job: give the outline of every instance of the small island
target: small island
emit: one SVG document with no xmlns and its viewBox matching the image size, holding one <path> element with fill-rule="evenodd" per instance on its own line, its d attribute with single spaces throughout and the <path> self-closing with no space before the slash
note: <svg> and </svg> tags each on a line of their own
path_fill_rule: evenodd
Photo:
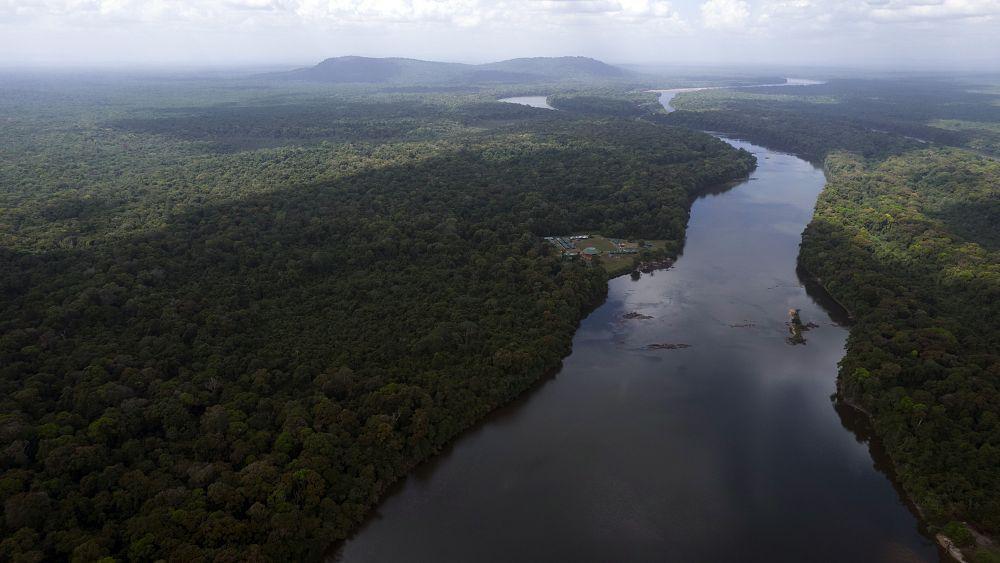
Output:
<svg viewBox="0 0 1000 563">
<path fill-rule="evenodd" d="M 789 309 L 789 321 L 786 323 L 788 327 L 790 335 L 787 339 L 788 343 L 794 345 L 805 344 L 806 340 L 803 333 L 819 326 L 813 322 L 803 323 L 800 316 L 800 309 Z"/>
<path fill-rule="evenodd" d="M 646 346 L 646 350 L 673 350 L 690 348 L 692 346 L 690 344 L 682 343 L 654 343 Z"/>
</svg>

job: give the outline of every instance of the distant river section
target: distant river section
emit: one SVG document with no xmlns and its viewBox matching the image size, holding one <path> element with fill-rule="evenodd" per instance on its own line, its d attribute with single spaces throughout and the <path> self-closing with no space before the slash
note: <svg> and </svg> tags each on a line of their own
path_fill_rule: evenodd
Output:
<svg viewBox="0 0 1000 563">
<path fill-rule="evenodd" d="M 497 100 L 500 102 L 519 104 L 537 108 L 553 110 L 556 109 L 547 103 L 547 96 L 522 96 L 518 97 L 510 97 Z"/>
</svg>

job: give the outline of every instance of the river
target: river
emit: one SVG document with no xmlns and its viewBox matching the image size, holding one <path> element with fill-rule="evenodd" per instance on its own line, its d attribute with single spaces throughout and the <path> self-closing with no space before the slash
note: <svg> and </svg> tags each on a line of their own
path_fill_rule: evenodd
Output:
<svg viewBox="0 0 1000 563">
<path fill-rule="evenodd" d="M 498 100 L 499 102 L 512 103 L 543 109 L 553 110 L 556 109 L 547 103 L 547 96 L 520 96 L 518 97 L 503 98 Z"/>
<path fill-rule="evenodd" d="M 841 418 L 831 399 L 847 333 L 836 310 L 827 308 L 796 274 L 798 243 L 825 181 L 822 171 L 799 158 L 733 139 L 723 140 L 756 153 L 759 166 L 753 177 L 730 188 L 703 195 L 693 203 L 683 254 L 672 268 L 633 280 L 626 276 L 610 280 L 608 300 L 582 322 L 562 370 L 458 440 L 451 449 L 416 470 L 383 501 L 372 518 L 333 557 L 343 561 L 937 561 L 938 553 L 885 475 L 875 465 L 864 430 L 850 431 L 851 417 Z M 801 321 L 816 323 L 802 346 L 789 344 L 786 321 L 791 308 L 801 309 Z M 690 348 L 650 351 L 650 343 L 690 344 Z M 624 319 L 632 311 L 651 318 Z"/>
</svg>

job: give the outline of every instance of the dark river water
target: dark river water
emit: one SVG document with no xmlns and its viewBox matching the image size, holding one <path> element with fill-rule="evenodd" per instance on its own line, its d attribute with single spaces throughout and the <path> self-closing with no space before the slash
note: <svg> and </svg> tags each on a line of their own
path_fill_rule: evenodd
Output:
<svg viewBox="0 0 1000 563">
<path fill-rule="evenodd" d="M 693 205 L 684 252 L 673 268 L 634 281 L 627 276 L 610 281 L 608 300 L 585 319 L 574 338 L 573 351 L 558 373 L 463 437 L 449 450 L 416 471 L 381 503 L 371 520 L 333 557 L 343 561 L 706 561 L 937 561 L 939 555 L 884 473 L 877 469 L 863 430 L 852 431 L 851 416 L 840 417 L 831 397 L 847 331 L 795 273 L 798 243 L 825 180 L 821 171 L 803 160 L 743 142 L 726 140 L 756 153 L 760 167 L 747 182 L 699 198 Z M 790 308 L 801 309 L 802 321 L 816 323 L 803 346 L 787 343 Z M 689 348 L 648 350 L 648 344 L 688 344 Z M 652 318 L 623 319 L 632 311 Z"/>
</svg>

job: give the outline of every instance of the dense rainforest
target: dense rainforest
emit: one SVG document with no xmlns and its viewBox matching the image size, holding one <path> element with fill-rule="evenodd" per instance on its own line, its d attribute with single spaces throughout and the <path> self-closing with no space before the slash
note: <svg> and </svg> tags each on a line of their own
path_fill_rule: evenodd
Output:
<svg viewBox="0 0 1000 563">
<path fill-rule="evenodd" d="M 801 261 L 856 317 L 843 363 L 840 383 L 845 395 L 869 411 L 897 467 L 897 475 L 931 522 L 943 525 L 953 520 L 969 521 L 987 535 L 1000 532 L 1000 385 L 1000 230 L 996 228 L 1000 163 L 960 151 L 925 149 L 871 164 L 847 153 L 835 153 L 826 159 L 830 180 L 819 201 L 816 215 L 804 235 Z"/>
<path fill-rule="evenodd" d="M 1000 155 L 1000 136 L 997 132 L 1000 121 L 1000 105 L 995 104 L 1000 92 L 995 84 L 949 79 L 868 80 L 854 79 L 836 79 L 820 85 L 706 91 L 678 96 L 673 105 L 679 110 L 670 116 L 670 122 L 701 128 L 741 134 L 819 161 L 832 150 L 849 150 L 867 157 L 879 157 L 890 153 L 935 144 L 967 148 L 988 154 Z"/>
<path fill-rule="evenodd" d="M 1000 533 L 1000 259 L 1000 166 L 995 159 L 974 154 L 995 152 L 988 133 L 1000 123 L 999 92 L 988 86 L 940 81 L 834 81 L 822 86 L 703 92 L 681 96 L 667 122 L 723 131 L 798 153 L 824 163 L 829 181 L 817 204 L 816 214 L 803 236 L 800 262 L 855 317 L 838 381 L 844 399 L 870 413 L 875 429 L 893 460 L 898 479 L 933 530 L 949 536 L 976 561 L 1000 561 L 1000 551 L 990 545 Z M 968 125 L 963 136 L 940 126 L 957 120 Z"/>
<path fill-rule="evenodd" d="M 826 85 L 705 91 L 680 95 L 675 113 L 664 115 L 649 88 L 728 83 L 720 77 L 655 84 L 628 72 L 600 85 L 554 82 L 556 71 L 572 78 L 610 72 L 586 59 L 555 69 L 552 61 L 527 59 L 467 69 L 484 82 L 473 86 L 455 78 L 456 69 L 398 59 L 369 84 L 297 83 L 295 76 L 226 78 L 10 76 L 0 88 L 0 444 L 1 560 L 174 558 L 179 560 L 316 559 L 331 540 L 345 537 L 392 482 L 476 421 L 559 365 L 578 321 L 606 292 L 603 270 L 559 258 L 541 236 L 577 231 L 666 240 L 668 253 L 680 251 L 691 196 L 703 187 L 747 174 L 754 158 L 692 128 L 727 132 L 825 164 L 829 182 L 803 240 L 801 262 L 855 317 L 839 380 L 843 399 L 869 412 L 903 486 L 932 528 L 956 540 L 974 561 L 1000 561 L 983 539 L 1000 535 L 1000 397 L 997 392 L 1000 338 L 1000 168 L 997 164 L 1000 88 L 959 80 L 830 80 Z M 546 93 L 556 112 L 496 103 L 499 96 Z M 334 59 L 307 71 L 320 74 L 358 61 Z M 438 85 L 410 84 L 412 74 L 432 73 Z M 767 77 L 729 83 L 774 83 Z"/>
<path fill-rule="evenodd" d="M 51 559 L 316 560 L 331 541 L 347 536 L 391 483 L 473 423 L 559 365 L 579 320 L 607 292 L 604 270 L 558 256 L 541 236 L 587 229 L 613 236 L 667 239 L 671 252 L 679 250 L 692 196 L 701 188 L 748 174 L 755 158 L 703 133 L 630 119 L 548 111 L 490 102 L 480 94 L 376 93 L 306 87 L 294 95 L 213 84 L 136 79 L 86 90 L 29 80 L 8 82 L 1 95 L 0 187 L 0 505 L 3 511 L 0 559 L 20 561 Z"/>
</svg>

